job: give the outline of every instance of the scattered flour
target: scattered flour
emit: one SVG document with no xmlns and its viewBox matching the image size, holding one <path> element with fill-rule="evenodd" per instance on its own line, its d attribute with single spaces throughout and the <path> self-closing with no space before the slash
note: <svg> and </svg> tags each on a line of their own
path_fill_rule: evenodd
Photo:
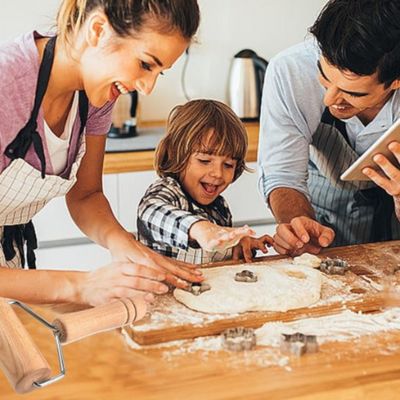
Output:
<svg viewBox="0 0 400 400">
<path fill-rule="evenodd" d="M 377 333 L 383 331 L 400 330 L 400 308 L 392 308 L 382 313 L 376 314 L 367 314 L 355 313 L 347 310 L 339 314 L 324 317 L 304 319 L 286 323 L 276 322 L 263 324 L 263 327 L 256 330 L 257 344 L 267 346 L 280 346 L 280 335 L 283 333 L 289 334 L 299 332 L 305 334 L 316 335 L 319 344 L 332 341 L 343 341 L 355 339 L 363 335 L 368 335 Z"/>
</svg>

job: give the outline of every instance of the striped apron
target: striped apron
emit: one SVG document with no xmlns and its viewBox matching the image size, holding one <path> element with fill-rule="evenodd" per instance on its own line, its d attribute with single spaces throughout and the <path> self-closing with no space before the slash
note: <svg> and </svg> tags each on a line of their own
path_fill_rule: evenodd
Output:
<svg viewBox="0 0 400 400">
<path fill-rule="evenodd" d="M 336 235 L 332 246 L 337 246 L 389 240 L 400 238 L 400 225 L 394 212 L 393 198 L 382 189 L 370 181 L 341 181 L 340 176 L 359 156 L 350 145 L 344 122 L 332 116 L 327 107 L 322 116 L 321 121 L 314 135 L 310 148 L 309 176 L 308 185 L 312 203 L 317 219 L 320 223 L 333 229 Z"/>
<path fill-rule="evenodd" d="M 45 174 L 46 163 L 42 140 L 37 130 L 37 119 L 39 111 L 48 83 L 53 62 L 56 38 L 54 37 L 47 42 L 40 68 L 33 110 L 29 120 L 16 137 L 6 148 L 5 153 L 12 161 L 0 175 L 0 267 L 19 268 L 24 267 L 26 260 L 29 268 L 36 268 L 34 250 L 37 246 L 36 236 L 31 218 L 38 212 L 53 198 L 65 195 L 76 182 L 76 174 L 85 151 L 85 142 L 83 132 L 86 123 L 88 110 L 88 100 L 84 92 L 80 92 L 79 101 L 79 112 L 81 123 L 79 145 L 75 152 L 75 160 L 65 178 L 58 176 Z M 41 172 L 23 160 L 32 144 L 41 164 Z"/>
</svg>

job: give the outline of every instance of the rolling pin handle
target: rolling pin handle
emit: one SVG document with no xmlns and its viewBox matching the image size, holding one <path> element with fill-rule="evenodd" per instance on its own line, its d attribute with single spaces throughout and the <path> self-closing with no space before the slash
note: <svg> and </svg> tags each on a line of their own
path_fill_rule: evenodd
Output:
<svg viewBox="0 0 400 400">
<path fill-rule="evenodd" d="M 62 344 L 68 344 L 79 340 L 97 333 L 103 332 L 123 327 L 131 324 L 136 320 L 141 318 L 145 315 L 146 305 L 145 301 L 139 297 L 133 298 L 128 298 L 119 299 L 110 303 L 98 306 L 93 308 L 71 313 L 67 313 L 58 317 L 53 323 L 59 333 Z"/>
<path fill-rule="evenodd" d="M 49 365 L 18 318 L 8 301 L 5 299 L 0 299 L 0 366 L 15 391 L 19 393 L 27 393 L 31 391 L 35 388 L 35 382 L 46 381 L 50 376 L 51 371 Z"/>
</svg>

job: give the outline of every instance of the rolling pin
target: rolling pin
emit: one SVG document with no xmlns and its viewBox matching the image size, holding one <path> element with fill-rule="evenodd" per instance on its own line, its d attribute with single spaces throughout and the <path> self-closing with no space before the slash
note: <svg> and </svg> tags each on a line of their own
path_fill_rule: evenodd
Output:
<svg viewBox="0 0 400 400">
<path fill-rule="evenodd" d="M 6 299 L 0 299 L 0 366 L 15 391 L 19 393 L 26 393 L 35 389 L 34 383 L 48 380 L 52 371 L 49 365 L 18 318 Z M 98 333 L 126 326 L 143 317 L 146 311 L 145 301 L 138 297 L 134 299 L 127 298 L 117 300 L 111 303 L 80 311 L 64 314 L 55 319 L 52 325 L 57 331 L 61 343 L 68 344 Z"/>
</svg>

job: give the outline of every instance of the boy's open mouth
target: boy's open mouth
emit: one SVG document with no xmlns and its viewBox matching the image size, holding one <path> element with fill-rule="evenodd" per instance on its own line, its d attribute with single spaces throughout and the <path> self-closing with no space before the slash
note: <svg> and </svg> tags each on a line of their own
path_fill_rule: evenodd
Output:
<svg viewBox="0 0 400 400">
<path fill-rule="evenodd" d="M 218 185 L 215 185 L 207 183 L 201 182 L 201 184 L 207 193 L 211 195 L 216 194 L 218 189 Z"/>
</svg>

